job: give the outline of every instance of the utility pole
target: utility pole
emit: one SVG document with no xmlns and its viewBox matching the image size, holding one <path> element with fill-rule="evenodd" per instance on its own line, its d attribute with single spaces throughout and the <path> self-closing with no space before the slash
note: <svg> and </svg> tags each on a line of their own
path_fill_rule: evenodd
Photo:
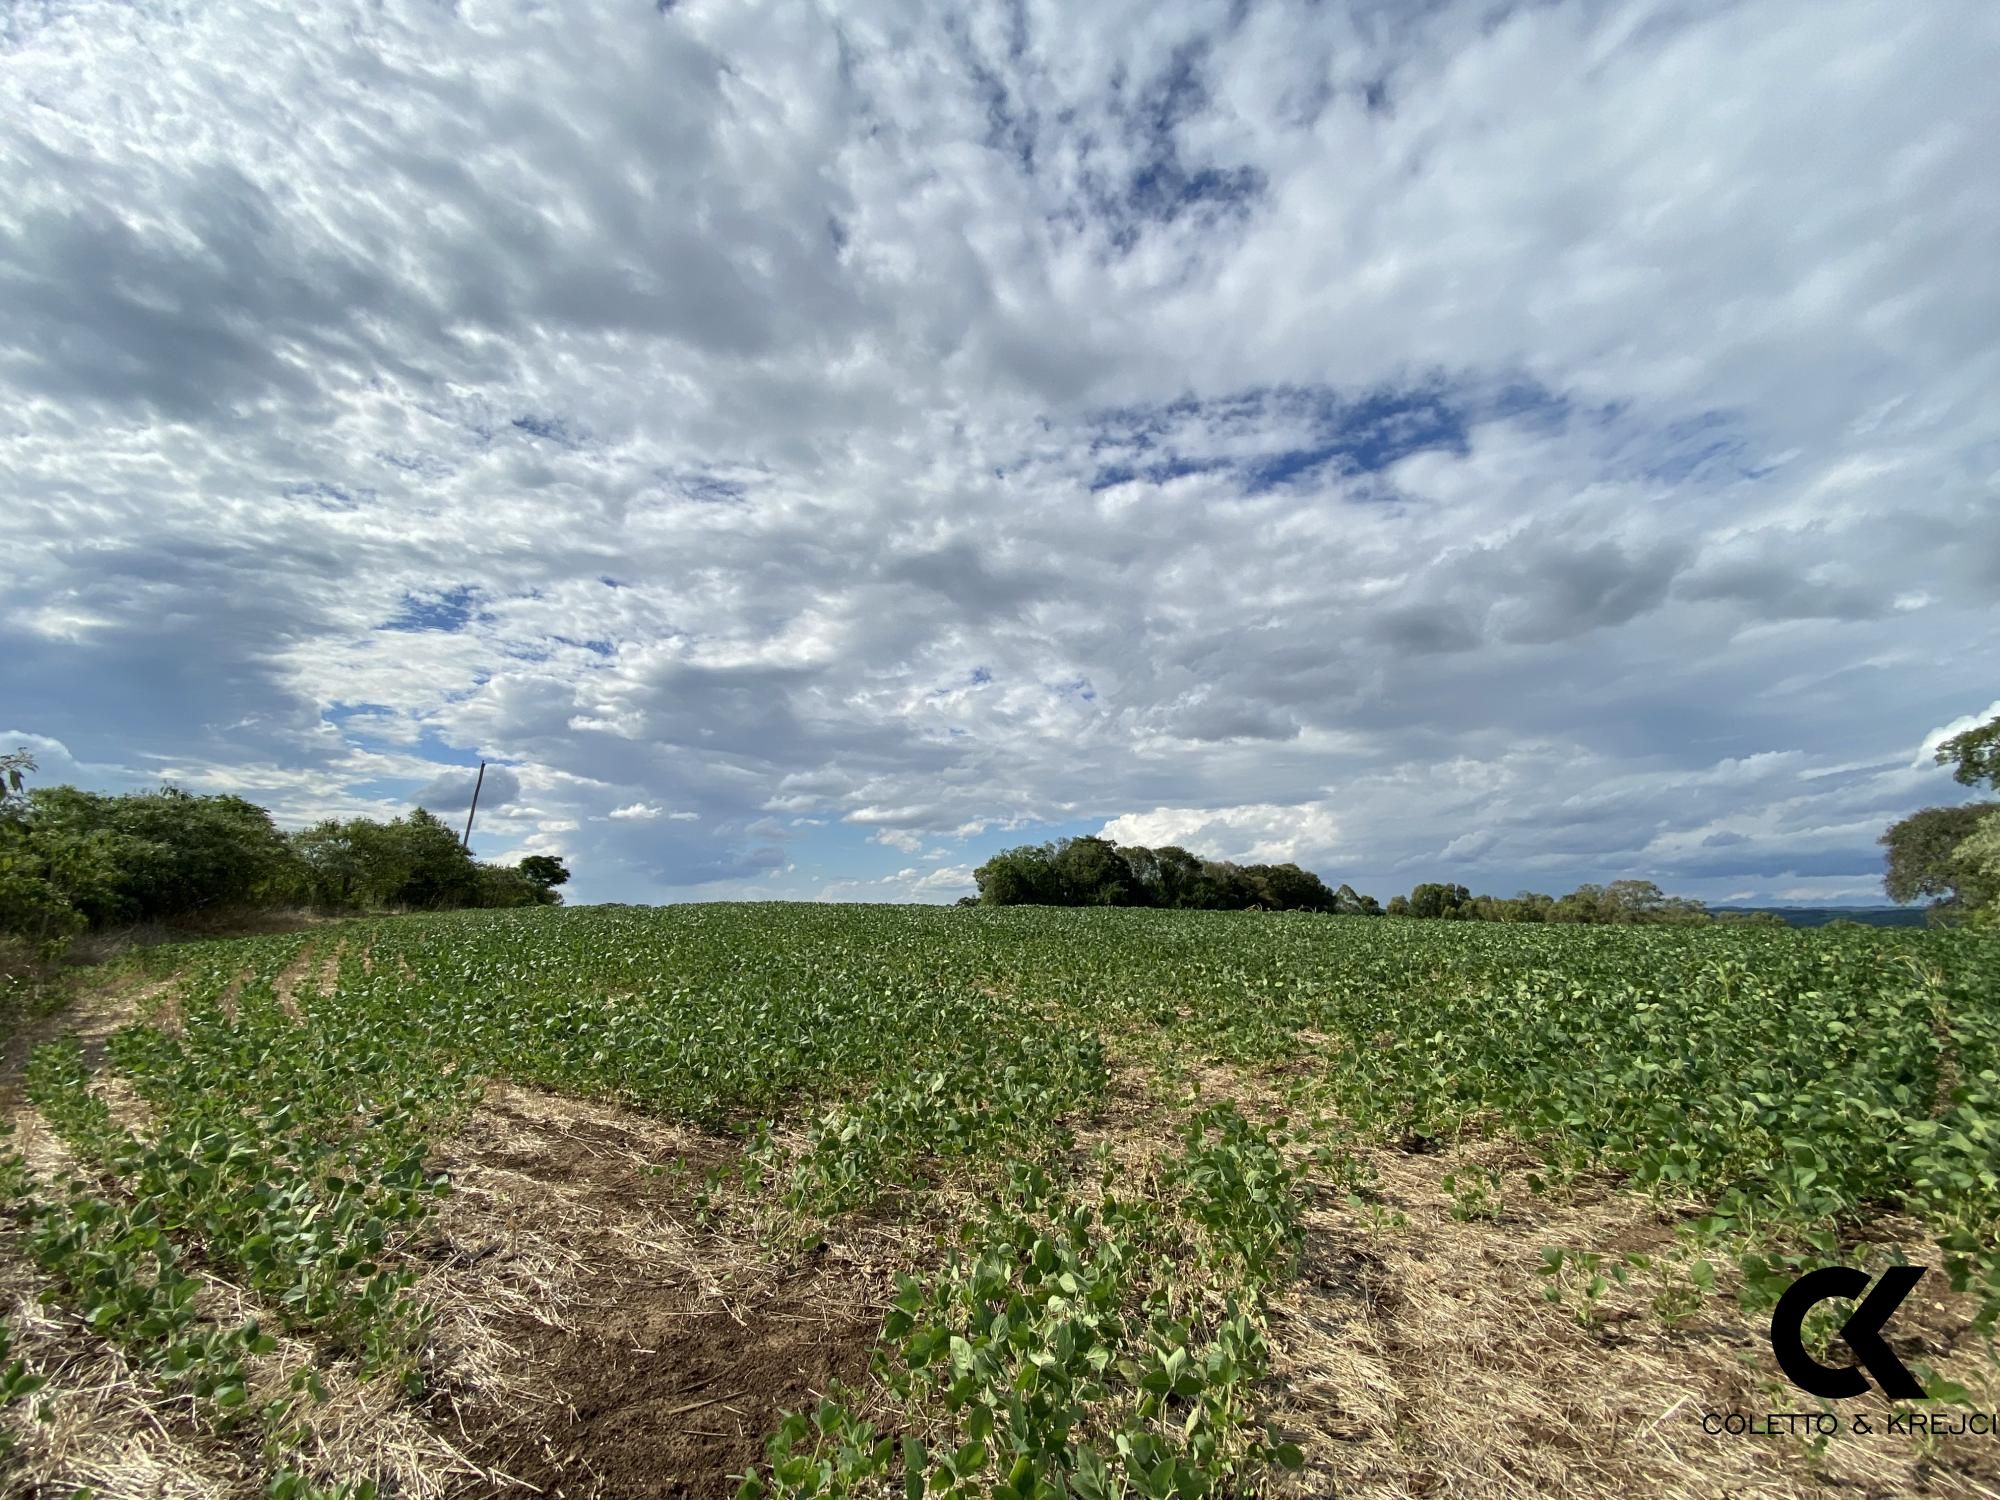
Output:
<svg viewBox="0 0 2000 1500">
<path fill-rule="evenodd" d="M 486 762 L 481 760 L 462 841 L 462 847 L 469 852 L 469 838 L 480 790 L 483 785 L 483 778 Z"/>
</svg>

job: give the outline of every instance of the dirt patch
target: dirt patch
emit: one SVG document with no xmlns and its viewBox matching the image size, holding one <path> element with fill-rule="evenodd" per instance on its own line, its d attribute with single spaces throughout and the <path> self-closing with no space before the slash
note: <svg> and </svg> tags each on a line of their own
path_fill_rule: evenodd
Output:
<svg viewBox="0 0 2000 1500">
<path fill-rule="evenodd" d="M 310 984 L 309 993 L 324 993 L 326 962 L 318 962 L 318 941 L 310 938 L 292 960 L 273 980 L 273 992 L 280 1007 L 294 1022 L 302 1019 L 298 998 L 301 986 Z M 337 962 L 337 950 L 331 957 Z"/>
<path fill-rule="evenodd" d="M 1332 1161 L 1315 1157 L 1310 1142 L 1285 1147 L 1312 1194 L 1297 1277 L 1272 1297 L 1273 1379 L 1265 1394 L 1270 1416 L 1306 1453 L 1305 1471 L 1273 1480 L 1268 1492 L 1304 1500 L 1333 1494 L 1388 1497 L 1656 1496 L 1676 1500 L 1763 1497 L 1940 1495 L 2000 1500 L 2000 1442 L 1980 1436 L 1937 1439 L 1887 1433 L 1888 1407 L 1875 1396 L 1839 1404 L 1843 1433 L 1815 1454 L 1806 1435 L 1759 1438 L 1704 1431 L 1705 1416 L 1820 1410 L 1782 1380 L 1768 1346 L 1768 1317 L 1741 1312 L 1733 1263 L 1718 1255 L 1714 1290 L 1694 1297 L 1678 1229 L 1701 1205 L 1648 1199 L 1605 1172 L 1531 1192 L 1528 1176 L 1542 1167 L 1536 1152 L 1506 1136 L 1409 1134 L 1382 1142 L 1344 1136 L 1322 1116 L 1317 1142 L 1334 1148 Z M 1231 1099 L 1253 1118 L 1300 1117 L 1295 1075 L 1313 1095 L 1311 1069 L 1244 1067 L 1208 1059 L 1176 1068 L 1166 1091 L 1127 1087 L 1101 1123 L 1114 1158 L 1131 1163 L 1169 1143 L 1174 1115 L 1195 1104 Z M 2000 1378 L 1970 1326 L 1976 1300 L 1951 1294 L 1935 1269 L 1891 1329 L 1897 1349 L 1971 1390 L 1973 1412 L 2000 1405 Z M 1591 1299 L 1578 1295 L 1587 1274 L 1562 1280 L 1552 1303 L 1542 1247 L 1599 1253 L 1629 1274 Z M 1922 1225 L 1884 1218 L 1866 1237 L 1933 1261 Z M 1847 1428 L 1856 1415 L 1869 1419 L 1871 1437 Z"/>
<path fill-rule="evenodd" d="M 1283 1487 L 1293 1495 L 1465 1496 L 1642 1495 L 1684 1500 L 1742 1497 L 2000 1495 L 2000 1445 L 1981 1437 L 1925 1441 L 1885 1434 L 1887 1407 L 1874 1396 L 1839 1404 L 1843 1428 L 1856 1414 L 1870 1418 L 1873 1436 L 1840 1435 L 1817 1457 L 1803 1437 L 1750 1438 L 1703 1431 L 1707 1414 L 1818 1411 L 1817 1402 L 1783 1384 L 1770 1355 L 1765 1323 L 1737 1307 L 1732 1268 L 1721 1263 L 1717 1288 L 1677 1320 L 1661 1318 L 1651 1299 L 1685 1271 L 1630 1270 L 1630 1286 L 1609 1285 L 1586 1316 L 1574 1294 L 1548 1302 L 1541 1247 L 1656 1256 L 1673 1248 L 1683 1206 L 1653 1203 L 1606 1178 L 1577 1181 L 1565 1197 L 1535 1197 L 1517 1173 L 1518 1145 L 1471 1140 L 1415 1155 L 1393 1143 L 1353 1149 L 1377 1173 L 1375 1189 L 1358 1201 L 1328 1190 L 1307 1216 L 1308 1238 L 1297 1278 L 1274 1299 L 1275 1417 L 1306 1449 L 1308 1469 Z M 1951 1356 L 1941 1370 L 1974 1390 L 1976 1410 L 1991 1411 L 1998 1386 L 1968 1328 L 1974 1302 L 1945 1291 L 1935 1273 L 1892 1332 L 1907 1358 Z M 1463 1181 L 1489 1167 L 1502 1170 L 1493 1216 L 1464 1217 Z M 1924 1245 L 1916 1225 L 1881 1225 L 1876 1242 Z"/>
<path fill-rule="evenodd" d="M 455 1184 L 421 1249 L 436 1265 L 421 1291 L 439 1310 L 436 1424 L 465 1434 L 474 1461 L 517 1482 L 464 1494 L 523 1493 L 521 1486 L 564 1497 L 733 1495 L 729 1477 L 758 1462 L 781 1411 L 808 1407 L 836 1380 L 861 1381 L 879 1325 L 883 1281 L 859 1245 L 826 1246 L 796 1265 L 763 1250 L 745 1233 L 699 1227 L 693 1205 L 707 1169 L 733 1161 L 737 1144 L 610 1105 L 499 1084 L 437 1158 Z"/>
<path fill-rule="evenodd" d="M 786 1410 L 807 1409 L 837 1381 L 858 1382 L 865 1373 L 880 1318 L 830 1309 L 822 1287 L 781 1288 L 738 1309 L 701 1311 L 684 1307 L 685 1295 L 664 1287 L 593 1310 L 574 1334 L 529 1321 L 507 1327 L 539 1379 L 561 1395 L 567 1410 L 553 1421 L 541 1415 L 497 1429 L 478 1445 L 482 1458 L 549 1495 L 567 1497 L 701 1497 L 734 1494 L 732 1479 L 762 1459 L 764 1441 Z"/>
</svg>

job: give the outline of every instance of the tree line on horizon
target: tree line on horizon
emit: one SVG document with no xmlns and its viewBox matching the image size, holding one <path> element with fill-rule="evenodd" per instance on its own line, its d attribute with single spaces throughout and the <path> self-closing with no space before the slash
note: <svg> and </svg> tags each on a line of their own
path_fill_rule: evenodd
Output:
<svg viewBox="0 0 2000 1500">
<path fill-rule="evenodd" d="M 24 773 L 34 770 L 33 758 L 22 752 L 0 756 L 0 938 L 11 938 L 43 961 L 54 959 L 79 932 L 140 924 L 209 921 L 305 907 L 326 913 L 556 905 L 570 873 L 559 858 L 538 854 L 509 866 L 476 860 L 442 819 L 420 807 L 396 819 L 327 819 L 289 834 L 277 828 L 267 810 L 234 794 L 196 795 L 174 787 L 119 794 L 94 793 L 71 786 L 25 789 Z"/>
<path fill-rule="evenodd" d="M 1336 890 L 1296 864 L 1245 864 L 1203 859 L 1180 847 L 1121 846 L 1097 836 L 1079 836 L 1036 845 L 1025 845 L 997 853 L 973 873 L 980 894 L 960 904 L 1153 907 L 1177 909 L 1241 910 L 1253 907 L 1360 915 L 1381 915 L 1381 905 L 1344 884 Z"/>
<path fill-rule="evenodd" d="M 1335 888 L 1295 863 L 1245 864 L 1202 858 L 1181 847 L 1122 846 L 1101 837 L 1085 835 L 1008 849 L 993 856 L 973 873 L 980 894 L 962 899 L 961 905 L 1011 905 L 1147 907 L 1169 909 L 1301 911 L 1337 915 L 1408 917 L 1423 920 L 1474 920 L 1528 923 L 1701 923 L 1713 919 L 1701 902 L 1663 894 L 1651 881 L 1620 880 L 1606 886 L 1586 885 L 1560 898 L 1527 891 L 1509 899 L 1471 893 L 1464 885 L 1428 881 L 1384 904 L 1344 883 Z"/>
<path fill-rule="evenodd" d="M 960 905 L 1108 906 L 1227 910 L 1262 909 L 1436 920 L 1590 924 L 1786 924 L 1774 911 L 1712 911 L 1696 899 L 1666 895 L 1651 880 L 1625 879 L 1582 886 L 1562 897 L 1524 890 L 1511 898 L 1472 894 L 1462 883 L 1425 882 L 1383 904 L 1343 883 L 1336 890 L 1298 864 L 1242 864 L 1201 858 L 1181 847 L 1122 846 L 1088 835 L 1002 850 L 973 872 L 979 895 L 962 898 Z M 1892 825 L 1879 840 L 1886 853 L 1885 891 L 1899 906 L 1926 899 L 1932 922 L 1983 925 L 2000 920 L 2000 802 L 1986 801 L 1924 809 Z M 1935 754 L 1936 764 L 1951 764 L 1959 784 L 2000 789 L 2000 717 L 1942 741 Z"/>
<path fill-rule="evenodd" d="M 67 786 L 26 789 L 34 759 L 20 751 L 0 756 L 0 937 L 48 959 L 84 930 L 299 908 L 344 912 L 554 905 L 570 873 L 556 857 L 531 856 L 512 866 L 477 861 L 444 822 L 422 807 L 395 819 L 328 819 L 292 833 L 280 831 L 264 808 L 232 794 L 196 795 L 172 788 L 106 795 Z M 1148 848 L 1084 836 L 1001 851 L 974 872 L 979 894 L 959 904 L 1294 910 L 1329 914 L 1529 923 L 1686 923 L 1779 920 L 1774 914 L 1717 912 L 1639 879 L 1584 886 L 1560 898 L 1527 891 L 1508 898 L 1473 894 L 1461 883 L 1426 882 L 1384 904 L 1291 863 L 1243 864 L 1202 858 L 1181 847 Z M 1926 899 L 1933 921 L 1985 925 L 2000 920 L 2000 800 L 1923 809 L 1893 824 L 1879 839 L 1886 852 L 1885 891 L 1899 905 Z M 1935 753 L 1961 785 L 2000 789 L 2000 717 L 1944 740 Z"/>
</svg>

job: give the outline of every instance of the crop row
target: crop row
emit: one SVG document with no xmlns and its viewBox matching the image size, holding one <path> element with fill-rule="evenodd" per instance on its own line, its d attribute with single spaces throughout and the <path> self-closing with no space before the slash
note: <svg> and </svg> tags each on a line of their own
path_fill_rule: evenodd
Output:
<svg viewBox="0 0 2000 1500">
<path fill-rule="evenodd" d="M 1963 933 L 1538 928 L 1187 912 L 970 910 L 768 905 L 471 913 L 348 924 L 302 938 L 206 944 L 141 956 L 177 1025 L 134 1024 L 111 1039 L 109 1063 L 138 1109 L 120 1109 L 72 1046 L 36 1058 L 31 1094 L 80 1164 L 67 1180 L 38 1182 L 17 1170 L 16 1207 L 58 1296 L 224 1415 L 247 1406 L 266 1333 L 217 1327 L 194 1310 L 191 1264 L 222 1270 L 325 1358 L 416 1384 L 427 1313 L 412 1301 L 405 1244 L 442 1185 L 424 1167 L 437 1133 L 492 1076 L 608 1099 L 699 1126 L 748 1130 L 747 1175 L 793 1216 L 830 1217 L 922 1186 L 956 1164 L 1053 1168 L 1072 1124 L 1103 1101 L 1111 1055 L 1283 1067 L 1297 1103 L 1347 1137 L 1504 1131 L 1535 1146 L 1550 1178 L 1606 1168 L 1642 1189 L 1707 1206 L 1706 1232 L 1790 1267 L 1835 1254 L 1886 1208 L 1919 1215 L 1991 1326 L 2000 1316 L 2000 945 Z M 1258 1310 L 1292 1232 L 1285 1180 L 1246 1121 L 1198 1121 L 1175 1165 L 1135 1197 L 1022 1176 L 971 1252 L 885 1332 L 909 1432 L 928 1444 L 916 1466 L 929 1487 L 1013 1484 L 1019 1493 L 1195 1492 L 1213 1476 L 1284 1455 L 1254 1428 L 1248 1395 L 1268 1361 Z M 883 1440 L 838 1402 L 795 1432 L 759 1483 L 808 1489 Z M 1087 1395 L 1069 1419 L 1040 1416 L 1025 1387 L 1059 1375 Z M 1179 1387 L 1195 1368 L 1220 1403 L 1171 1444 L 1163 1415 L 1191 1420 Z M 1109 1296 L 1104 1324 L 1086 1326 L 1063 1277 Z M 1467 1214 L 1490 1211 L 1488 1184 L 1468 1176 L 1460 1196 Z M 333 960 L 327 982 L 278 980 Z M 1143 1396 L 1162 1377 L 1169 1391 L 1150 1417 Z"/>
<path fill-rule="evenodd" d="M 887 1435 L 839 1396 L 786 1420 L 768 1442 L 766 1467 L 743 1477 L 738 1499 L 864 1495 L 900 1475 L 906 1494 L 1024 1500 L 1197 1497 L 1229 1491 L 1267 1467 L 1298 1467 L 1303 1455 L 1257 1418 L 1271 1364 L 1265 1293 L 1290 1276 L 1301 1239 L 1302 1190 L 1269 1136 L 1224 1104 L 1189 1121 L 1181 1150 L 1122 1195 L 1108 1178 L 1094 1195 L 1081 1194 L 1032 1163 L 1016 1163 L 996 1204 L 971 1228 L 971 1246 L 930 1279 L 903 1276 L 883 1327 L 874 1365 L 903 1436 Z"/>
</svg>

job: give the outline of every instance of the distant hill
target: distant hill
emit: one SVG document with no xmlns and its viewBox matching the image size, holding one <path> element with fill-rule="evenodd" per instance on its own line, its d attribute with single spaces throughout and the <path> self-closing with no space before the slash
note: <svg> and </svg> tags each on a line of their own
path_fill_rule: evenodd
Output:
<svg viewBox="0 0 2000 1500">
<path fill-rule="evenodd" d="M 1925 908 L 1889 906 L 1867 907 L 1778 907 L 1710 906 L 1711 912 L 1771 912 L 1781 917 L 1790 925 L 1798 927 L 1816 927 L 1840 919 L 1876 926 L 1893 927 L 1921 927 L 1925 925 Z"/>
</svg>

